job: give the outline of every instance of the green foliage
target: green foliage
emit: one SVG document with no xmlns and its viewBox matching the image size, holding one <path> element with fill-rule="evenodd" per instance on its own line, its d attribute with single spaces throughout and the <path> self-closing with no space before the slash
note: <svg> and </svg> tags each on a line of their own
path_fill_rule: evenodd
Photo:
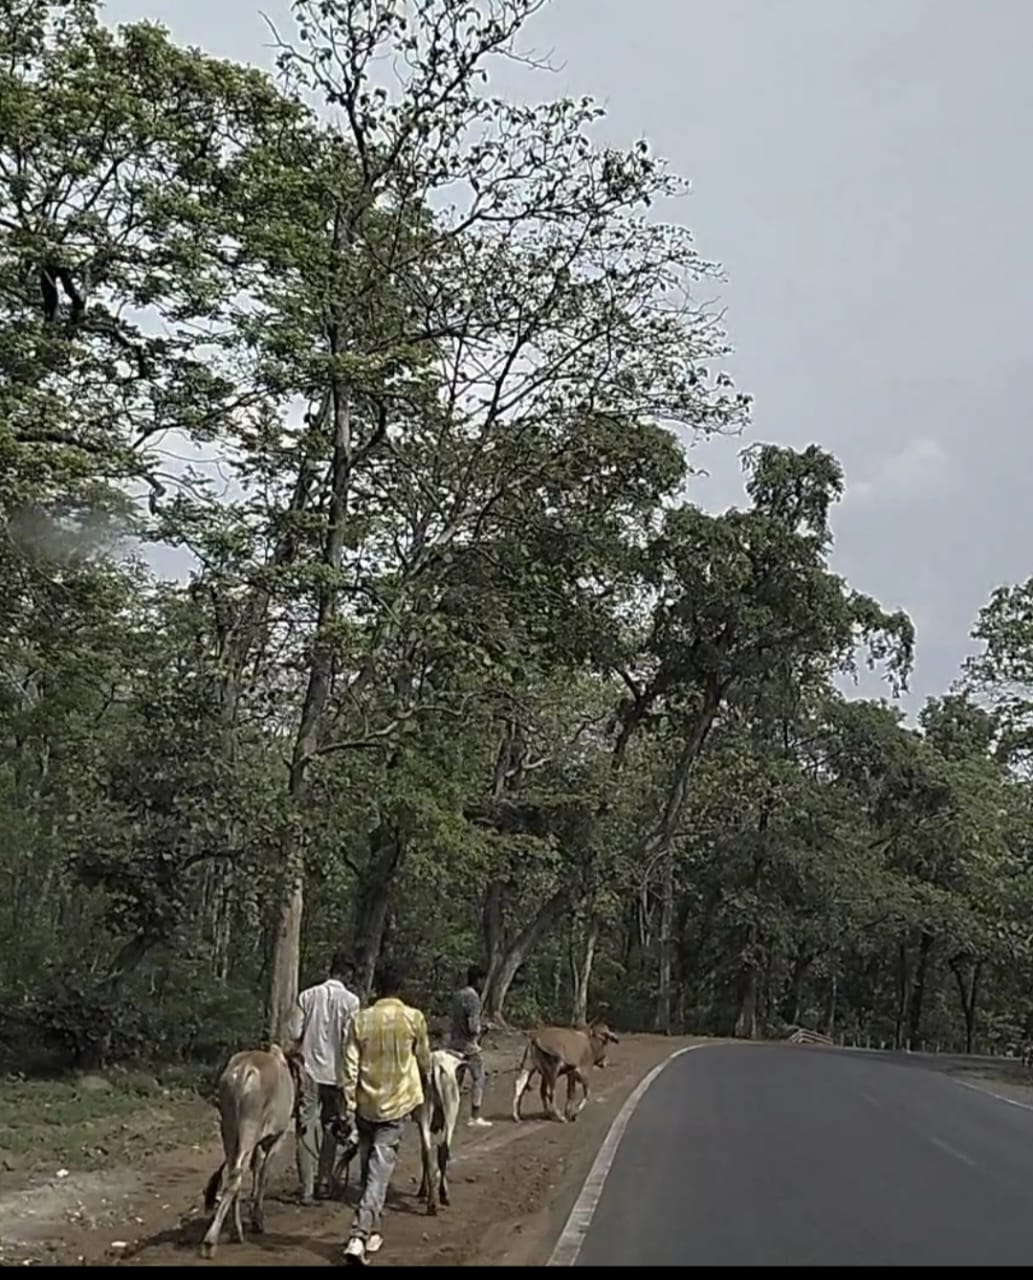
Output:
<svg viewBox="0 0 1033 1280">
<path fill-rule="evenodd" d="M 1030 585 L 999 590 L 979 619 L 966 688 L 929 703 L 912 729 L 885 702 L 845 701 L 834 685 L 864 659 L 900 694 L 914 661 L 912 626 L 832 571 L 832 514 L 844 488 L 840 464 L 818 446 L 747 448 L 744 505 L 715 516 L 682 499 L 688 464 L 672 426 L 703 436 L 746 426 L 751 404 L 721 368 L 728 344 L 715 318 L 686 299 L 718 269 L 700 257 L 688 231 L 652 216 L 683 185 L 643 143 L 620 152 L 592 140 L 600 109 L 589 100 L 507 104 L 482 87 L 535 3 L 418 1 L 408 26 L 398 4 L 297 0 L 279 60 L 284 82 L 176 46 L 148 23 L 109 31 L 91 0 L 0 0 L 0 918 L 0 1049 L 5 1065 L 36 1069 L 135 1058 L 212 1062 L 261 1037 L 270 990 L 274 1028 L 296 980 L 317 979 L 338 947 L 402 951 L 415 962 L 415 996 L 435 1013 L 470 960 L 487 961 L 492 1015 L 562 1020 L 604 1006 L 621 1025 L 762 1033 L 804 1020 L 901 1041 L 934 1034 L 955 1044 L 1029 1018 L 1030 793 L 1023 774 L 1033 679 Z M 189 582 L 162 582 L 127 551 L 141 538 L 193 553 Z M 179 449 L 217 454 L 220 477 L 167 461 Z M 375 78 L 386 55 L 401 70 L 390 93 Z"/>
</svg>

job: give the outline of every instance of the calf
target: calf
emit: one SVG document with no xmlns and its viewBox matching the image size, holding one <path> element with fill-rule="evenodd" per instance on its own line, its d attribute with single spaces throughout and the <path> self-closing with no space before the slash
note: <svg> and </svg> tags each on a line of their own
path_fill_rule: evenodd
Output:
<svg viewBox="0 0 1033 1280">
<path fill-rule="evenodd" d="M 447 1170 L 460 1104 L 458 1070 L 463 1061 L 462 1057 L 447 1050 L 438 1049 L 431 1052 L 431 1074 L 422 1104 L 415 1114 L 419 1130 L 423 1172 L 418 1197 L 427 1200 L 427 1215 L 436 1215 L 439 1202 L 446 1206 L 450 1203 L 447 1178 Z M 431 1151 L 433 1138 L 437 1138 L 437 1180 L 435 1180 L 431 1165 Z"/>
<path fill-rule="evenodd" d="M 218 1081 L 217 1100 L 225 1159 L 206 1185 L 204 1201 L 207 1212 L 217 1208 L 200 1247 L 201 1257 L 214 1258 L 224 1220 L 232 1206 L 234 1239 L 243 1242 L 240 1201 L 245 1168 L 250 1162 L 252 1177 L 251 1225 L 256 1232 L 264 1231 L 263 1201 L 270 1158 L 290 1129 L 295 1113 L 300 1068 L 275 1044 L 267 1050 L 248 1050 L 232 1056 Z M 219 1196 L 225 1170 L 225 1190 Z"/>
<path fill-rule="evenodd" d="M 608 1044 L 620 1042 L 601 1020 L 586 1028 L 543 1027 L 531 1033 L 518 1071 L 514 1092 L 512 1113 L 514 1121 L 520 1122 L 522 1098 L 536 1070 L 541 1074 L 541 1097 L 546 1117 L 559 1121 L 573 1121 L 587 1102 L 589 1094 L 588 1072 L 591 1066 L 604 1067 Z M 561 1074 L 567 1078 L 565 1114 L 561 1117 L 555 1105 L 555 1085 Z M 572 1104 L 577 1083 L 582 1087 L 582 1099 L 576 1110 Z"/>
</svg>

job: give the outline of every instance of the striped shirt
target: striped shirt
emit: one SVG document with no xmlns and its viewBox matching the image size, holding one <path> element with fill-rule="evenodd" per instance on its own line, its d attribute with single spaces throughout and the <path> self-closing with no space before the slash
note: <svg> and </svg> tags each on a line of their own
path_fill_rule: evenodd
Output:
<svg viewBox="0 0 1033 1280">
<path fill-rule="evenodd" d="M 346 1107 L 351 1112 L 371 1122 L 387 1122 L 403 1119 L 423 1103 L 421 1072 L 430 1076 L 430 1050 L 426 1023 L 423 1013 L 394 998 L 386 998 L 357 1013 L 352 1023 L 345 1050 L 344 1085 Z"/>
</svg>

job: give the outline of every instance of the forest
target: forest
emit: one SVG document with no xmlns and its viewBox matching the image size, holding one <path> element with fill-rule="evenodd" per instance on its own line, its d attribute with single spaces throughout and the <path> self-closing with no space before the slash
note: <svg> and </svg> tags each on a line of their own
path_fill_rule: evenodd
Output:
<svg viewBox="0 0 1033 1280">
<path fill-rule="evenodd" d="M 208 1061 L 282 1030 L 300 983 L 321 979 L 330 952 L 353 947 L 367 994 L 382 953 L 406 957 L 422 1007 L 439 1012 L 467 963 L 486 965 L 488 1016 L 515 1023 L 604 1016 L 623 1029 L 765 1038 L 799 1026 L 895 1045 L 1003 1052 L 1033 1032 L 1033 801 L 1027 758 L 1033 724 L 1033 581 L 999 586 L 973 621 L 970 654 L 953 684 L 909 721 L 900 706 L 916 651 L 913 624 L 835 573 L 832 529 L 844 471 L 818 442 L 800 451 L 750 438 L 751 398 L 733 382 L 719 297 L 722 275 L 669 213 L 686 184 L 642 141 L 623 149 L 600 142 L 602 109 L 587 98 L 513 102 L 493 95 L 492 65 L 522 59 L 521 32 L 543 0 L 294 0 L 292 29 L 277 32 L 274 75 L 213 58 L 144 23 L 111 30 L 94 0 L 0 0 L 0 1068 L 38 1070 L 138 1059 Z M 712 514 L 687 496 L 708 437 L 743 435 L 742 505 Z M 851 677 L 866 667 L 883 676 L 884 698 L 858 698 Z M 185 568 L 159 573 L 155 549 Z"/>
</svg>

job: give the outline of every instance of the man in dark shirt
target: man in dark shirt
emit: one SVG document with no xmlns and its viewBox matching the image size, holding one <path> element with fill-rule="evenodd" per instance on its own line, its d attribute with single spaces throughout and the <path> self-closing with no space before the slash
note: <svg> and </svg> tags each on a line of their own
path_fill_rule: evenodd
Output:
<svg viewBox="0 0 1033 1280">
<path fill-rule="evenodd" d="M 452 1052 L 462 1056 L 470 1072 L 472 1084 L 472 1098 L 471 1117 L 468 1123 L 471 1127 L 483 1128 L 490 1127 L 491 1123 L 480 1115 L 485 1085 L 485 1072 L 480 1043 L 482 1030 L 480 989 L 485 979 L 484 971 L 476 964 L 467 970 L 467 985 L 458 991 L 453 998 L 449 1047 Z"/>
</svg>

